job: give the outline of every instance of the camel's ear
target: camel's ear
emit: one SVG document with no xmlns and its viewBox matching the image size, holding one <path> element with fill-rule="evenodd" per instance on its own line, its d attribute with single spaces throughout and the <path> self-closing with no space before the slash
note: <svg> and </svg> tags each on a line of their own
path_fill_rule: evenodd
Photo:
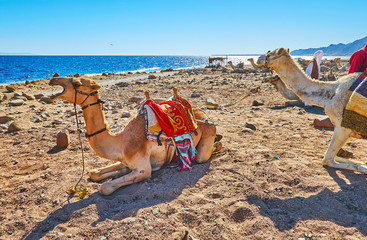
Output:
<svg viewBox="0 0 367 240">
<path fill-rule="evenodd" d="M 276 55 L 281 55 L 285 52 L 287 51 L 283 48 L 279 48 L 276 53 L 278 54 Z"/>
<path fill-rule="evenodd" d="M 82 86 L 82 84 L 80 80 L 78 79 L 73 79 L 72 82 L 73 86 L 77 87 Z"/>
</svg>

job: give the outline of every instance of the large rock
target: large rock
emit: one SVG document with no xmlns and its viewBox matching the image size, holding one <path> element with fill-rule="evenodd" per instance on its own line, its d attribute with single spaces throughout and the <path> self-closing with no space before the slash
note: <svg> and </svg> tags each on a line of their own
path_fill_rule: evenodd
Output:
<svg viewBox="0 0 367 240">
<path fill-rule="evenodd" d="M 315 118 L 313 123 L 314 127 L 324 128 L 328 128 L 333 129 L 334 127 L 334 126 L 330 120 L 330 118 L 329 117 L 326 117 L 322 118 Z"/>
<path fill-rule="evenodd" d="M 70 140 L 69 135 L 69 131 L 65 129 L 65 130 L 59 132 L 56 137 L 56 143 L 57 147 L 63 148 L 67 148 L 69 144 Z"/>
<path fill-rule="evenodd" d="M 53 78 L 54 78 L 61 76 L 57 73 L 56 72 L 53 76 Z"/>
<path fill-rule="evenodd" d="M 24 100 L 22 99 L 15 99 L 11 101 L 8 103 L 12 106 L 20 106 L 24 104 Z"/>
<path fill-rule="evenodd" d="M 29 125 L 29 123 L 22 121 L 15 121 L 13 122 L 9 125 L 8 130 L 10 132 L 14 132 L 23 130 L 27 129 L 27 128 Z"/>
<path fill-rule="evenodd" d="M 52 99 L 46 96 L 44 96 L 40 98 L 40 101 L 42 101 L 49 104 L 54 102 L 54 99 Z"/>
<path fill-rule="evenodd" d="M 36 99 L 33 95 L 26 93 L 23 92 L 22 95 L 23 96 L 28 100 L 35 100 Z"/>
<path fill-rule="evenodd" d="M 149 74 L 148 79 L 156 79 L 158 77 L 154 75 L 150 75 Z"/>
<path fill-rule="evenodd" d="M 16 118 L 9 116 L 0 116 L 0 124 L 2 124 L 13 120 Z"/>
<path fill-rule="evenodd" d="M 6 86 L 6 90 L 9 92 L 15 92 L 15 88 L 12 86 Z"/>
</svg>

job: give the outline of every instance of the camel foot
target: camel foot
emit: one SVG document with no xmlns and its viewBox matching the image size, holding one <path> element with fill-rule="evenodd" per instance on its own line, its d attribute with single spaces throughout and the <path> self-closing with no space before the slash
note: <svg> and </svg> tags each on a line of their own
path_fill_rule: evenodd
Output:
<svg viewBox="0 0 367 240">
<path fill-rule="evenodd" d="M 335 161 L 339 163 L 343 163 L 355 165 L 365 165 L 365 163 L 357 160 L 353 160 L 337 156 L 334 159 Z"/>
<path fill-rule="evenodd" d="M 99 191 L 101 194 L 107 196 L 112 194 L 115 190 L 111 185 L 109 182 L 107 182 L 102 184 L 101 185 Z"/>
</svg>

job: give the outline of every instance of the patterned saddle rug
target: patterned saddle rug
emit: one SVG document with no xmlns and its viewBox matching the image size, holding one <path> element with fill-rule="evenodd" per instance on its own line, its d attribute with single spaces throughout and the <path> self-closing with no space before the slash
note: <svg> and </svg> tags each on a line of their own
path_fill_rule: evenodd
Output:
<svg viewBox="0 0 367 240">
<path fill-rule="evenodd" d="M 359 76 L 351 86 L 348 91 L 347 99 L 348 99 L 345 105 L 343 113 L 341 126 L 347 128 L 354 130 L 364 136 L 367 136 L 367 69 Z"/>
<path fill-rule="evenodd" d="M 157 105 L 153 100 L 148 100 L 140 107 L 140 114 L 144 114 L 146 122 L 146 135 L 148 140 L 153 141 L 157 141 L 160 146 L 162 141 L 166 141 L 168 139 L 172 139 L 177 152 L 178 160 L 181 164 L 181 170 L 187 170 L 191 168 L 191 163 L 195 158 L 196 150 L 192 140 L 191 134 L 197 129 L 197 123 L 194 117 L 191 105 L 188 101 L 180 97 L 176 98 L 172 98 Z M 171 156 L 170 159 L 172 159 L 172 154 L 167 154 Z"/>
</svg>

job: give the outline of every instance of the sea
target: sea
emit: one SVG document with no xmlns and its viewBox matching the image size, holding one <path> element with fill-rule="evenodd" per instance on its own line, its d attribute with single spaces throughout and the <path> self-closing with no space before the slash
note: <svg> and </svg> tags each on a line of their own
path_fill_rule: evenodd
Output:
<svg viewBox="0 0 367 240">
<path fill-rule="evenodd" d="M 50 78 L 56 73 L 62 76 L 67 76 L 78 73 L 82 76 L 90 76 L 101 75 L 105 73 L 125 74 L 129 72 L 156 72 L 171 68 L 175 70 L 202 68 L 208 65 L 209 56 L 43 56 L 25 55 L 21 56 L 17 55 L 0 55 L 0 85 L 6 85 L 14 83 L 23 83 L 28 80 L 29 81 L 41 79 Z M 247 59 L 252 58 L 256 61 L 259 55 L 243 55 L 239 56 L 221 56 L 227 57 L 227 61 L 231 61 L 235 65 L 242 62 L 249 66 Z M 301 56 L 305 59 L 311 59 L 313 56 Z"/>
</svg>

